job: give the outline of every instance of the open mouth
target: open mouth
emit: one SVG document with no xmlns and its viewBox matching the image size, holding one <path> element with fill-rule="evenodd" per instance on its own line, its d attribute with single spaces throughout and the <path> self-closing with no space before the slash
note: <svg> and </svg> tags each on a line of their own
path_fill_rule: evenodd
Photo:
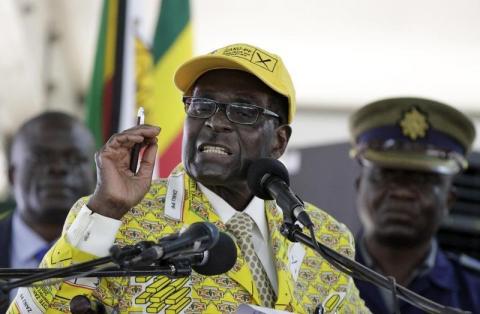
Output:
<svg viewBox="0 0 480 314">
<path fill-rule="evenodd" d="M 199 149 L 201 153 L 216 154 L 222 155 L 226 156 L 231 155 L 231 152 L 226 148 L 222 146 L 207 144 L 203 145 L 201 145 Z"/>
</svg>

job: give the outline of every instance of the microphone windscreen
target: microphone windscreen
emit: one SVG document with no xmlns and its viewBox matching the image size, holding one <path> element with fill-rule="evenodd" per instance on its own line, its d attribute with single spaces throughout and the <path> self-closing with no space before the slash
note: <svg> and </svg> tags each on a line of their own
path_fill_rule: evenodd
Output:
<svg viewBox="0 0 480 314">
<path fill-rule="evenodd" d="M 209 250 L 207 261 L 202 265 L 196 265 L 192 266 L 193 270 L 201 275 L 210 276 L 222 274 L 227 272 L 235 265 L 237 257 L 237 252 L 236 247 L 234 242 L 230 236 L 223 232 L 219 232 L 219 238 L 216 244 Z"/>
<path fill-rule="evenodd" d="M 277 177 L 282 180 L 289 186 L 289 176 L 288 171 L 282 162 L 272 158 L 262 158 L 256 160 L 251 163 L 248 169 L 247 175 L 247 179 L 248 185 L 251 191 L 259 198 L 267 200 L 271 200 L 272 198 L 269 193 L 262 181 L 262 180 L 267 173 L 271 176 Z"/>
<path fill-rule="evenodd" d="M 187 231 L 190 231 L 190 236 L 194 239 L 204 237 L 208 238 L 205 243 L 205 249 L 210 249 L 215 246 L 219 238 L 219 231 L 217 227 L 213 223 L 207 222 L 196 222 L 188 227 Z"/>
<path fill-rule="evenodd" d="M 187 247 L 197 240 L 202 238 L 202 246 L 195 249 L 198 251 L 202 251 L 207 250 L 211 248 L 215 245 L 217 241 L 219 236 L 219 232 L 217 228 L 213 223 L 207 222 L 194 222 L 184 230 L 180 232 L 178 236 L 171 241 L 168 241 L 164 244 L 165 250 L 172 248 L 175 248 L 175 246 L 186 245 Z"/>
</svg>

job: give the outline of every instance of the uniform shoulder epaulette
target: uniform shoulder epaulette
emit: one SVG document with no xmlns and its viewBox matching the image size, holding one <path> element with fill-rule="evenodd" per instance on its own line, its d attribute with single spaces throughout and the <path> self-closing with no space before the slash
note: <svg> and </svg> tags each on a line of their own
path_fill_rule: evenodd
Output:
<svg viewBox="0 0 480 314">
<path fill-rule="evenodd" d="M 460 265 L 463 267 L 480 275 L 480 260 L 465 254 L 458 254 L 460 255 L 450 253 L 448 256 L 449 258 L 454 260 Z"/>
</svg>

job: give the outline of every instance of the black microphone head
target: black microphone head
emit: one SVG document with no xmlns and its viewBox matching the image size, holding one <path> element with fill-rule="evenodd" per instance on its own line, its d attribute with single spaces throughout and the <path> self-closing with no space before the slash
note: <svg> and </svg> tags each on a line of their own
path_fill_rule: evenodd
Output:
<svg viewBox="0 0 480 314">
<path fill-rule="evenodd" d="M 247 178 L 248 185 L 251 191 L 258 197 L 262 199 L 269 200 L 273 199 L 270 195 L 268 191 L 265 186 L 265 182 L 264 178 L 267 174 L 271 176 L 277 177 L 286 182 L 287 185 L 289 185 L 289 175 L 287 170 L 283 163 L 282 163 L 276 159 L 270 158 L 262 158 L 256 160 L 251 163 L 248 169 Z"/>
<path fill-rule="evenodd" d="M 237 257 L 237 252 L 236 247 L 234 242 L 230 236 L 223 232 L 219 232 L 219 238 L 216 244 L 208 251 L 208 255 L 205 262 L 201 265 L 193 265 L 192 268 L 194 271 L 202 275 L 209 276 L 217 275 L 222 274 L 227 272 L 235 265 Z"/>
<path fill-rule="evenodd" d="M 219 237 L 219 231 L 217 227 L 213 223 L 207 222 L 195 222 L 188 227 L 183 233 L 181 231 L 180 235 L 185 236 L 189 236 L 193 239 L 199 239 L 204 238 L 204 241 L 202 241 L 202 245 L 195 250 L 201 251 L 208 250 L 215 246 L 218 241 Z"/>
<path fill-rule="evenodd" d="M 192 252 L 203 252 L 210 249 L 217 243 L 219 236 L 219 232 L 216 226 L 209 222 L 195 222 L 186 229 L 181 232 L 170 241 L 162 242 L 159 243 L 162 248 L 163 258 L 168 258 L 178 254 L 185 250 Z"/>
</svg>

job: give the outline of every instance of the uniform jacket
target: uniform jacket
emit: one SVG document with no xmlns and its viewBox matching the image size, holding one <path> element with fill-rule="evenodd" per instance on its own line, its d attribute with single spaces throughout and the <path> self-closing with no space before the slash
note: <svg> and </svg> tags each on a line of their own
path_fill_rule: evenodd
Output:
<svg viewBox="0 0 480 314">
<path fill-rule="evenodd" d="M 82 279 L 67 281 L 52 287 L 22 289 L 10 308 L 10 313 L 18 313 L 26 304 L 31 308 L 48 309 L 47 313 L 64 313 L 69 311 L 69 302 L 74 295 L 83 294 L 105 305 L 108 311 L 116 308 L 122 313 L 233 313 L 241 303 L 260 304 L 259 295 L 252 280 L 252 276 L 244 259 L 237 246 L 238 257 L 236 264 L 228 273 L 216 276 L 204 276 L 194 273 L 188 278 L 172 279 L 162 276 L 122 278 L 110 279 Z M 274 308 L 300 313 L 312 313 L 318 304 L 323 304 L 326 313 L 368 313 L 351 278 L 341 273 L 312 251 L 298 244 L 291 243 L 279 233 L 279 228 L 282 222 L 282 214 L 273 201 L 265 201 L 265 209 L 274 255 L 278 279 L 278 299 Z M 161 237 L 177 231 L 185 224 L 203 221 L 213 222 L 220 230 L 225 231 L 225 227 L 195 182 L 185 174 L 182 167 L 178 167 L 170 176 L 168 180 L 154 182 L 142 202 L 130 210 L 122 219 L 122 225 L 117 234 L 115 243 L 119 245 L 134 244 L 142 240 L 156 241 Z M 334 249 L 353 258 L 354 254 L 353 238 L 347 228 L 319 209 L 307 204 L 307 208 L 315 225 L 319 240 Z M 83 261 L 90 260 L 94 257 L 71 246 L 63 235 L 47 255 L 41 265 L 47 267 L 60 267 Z M 87 200 L 83 198 L 73 207 L 67 219 L 66 228 L 71 224 L 80 209 Z"/>
<path fill-rule="evenodd" d="M 448 257 L 446 253 L 439 248 L 436 255 L 434 266 L 428 273 L 414 279 L 407 287 L 409 289 L 427 298 L 443 305 L 470 311 L 473 313 L 480 313 L 480 270 L 476 271 L 463 266 L 461 262 L 452 255 Z M 356 280 L 356 285 L 360 291 L 360 295 L 373 313 L 389 313 L 378 288 L 372 284 L 358 280 Z M 403 314 L 418 314 L 425 312 L 399 299 L 400 312 Z M 357 247 L 357 254 L 356 258 L 362 265 L 365 261 Z"/>
</svg>

